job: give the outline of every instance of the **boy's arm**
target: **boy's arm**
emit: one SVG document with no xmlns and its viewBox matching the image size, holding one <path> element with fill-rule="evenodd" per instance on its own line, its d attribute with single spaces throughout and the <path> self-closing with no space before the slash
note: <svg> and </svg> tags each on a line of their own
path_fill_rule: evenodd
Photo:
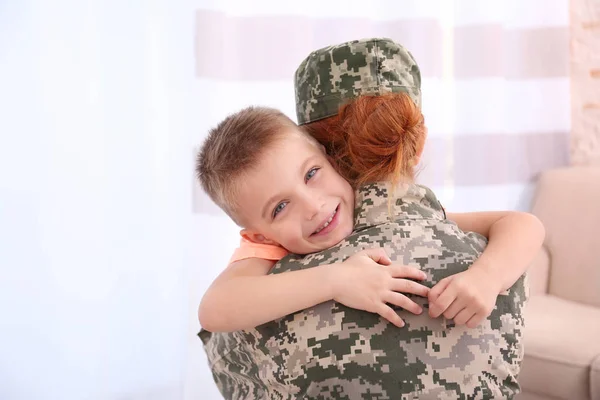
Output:
<svg viewBox="0 0 600 400">
<path fill-rule="evenodd" d="M 474 231 L 488 238 L 488 244 L 484 251 L 477 261 L 473 264 L 472 268 L 485 268 L 488 273 L 501 284 L 500 292 L 507 290 L 524 274 L 541 248 L 545 235 L 545 230 L 543 225 L 537 217 L 529 213 L 512 211 L 453 213 L 447 214 L 447 218 L 457 223 L 460 229 L 466 232 Z"/>
<path fill-rule="evenodd" d="M 430 308 L 429 313 L 433 318 L 443 314 L 445 318 L 452 319 L 458 325 L 465 324 L 469 327 L 475 327 L 490 314 L 494 307 L 497 295 L 511 287 L 524 273 L 539 251 L 544 239 L 545 233 L 544 227 L 537 217 L 523 212 L 477 212 L 473 213 L 448 214 L 447 218 L 456 222 L 462 231 L 473 231 L 489 238 L 488 245 L 482 254 L 467 271 L 445 278 L 433 287 L 429 294 Z"/>
<path fill-rule="evenodd" d="M 248 258 L 230 264 L 217 278 L 211 285 L 203 297 L 198 312 L 200 324 L 205 329 L 212 332 L 225 331 L 231 331 L 250 328 L 297 310 L 309 307 L 328 300 L 332 299 L 332 290 L 328 275 L 330 268 L 311 268 L 290 273 L 266 275 L 276 262 L 257 258 Z"/>
<path fill-rule="evenodd" d="M 383 250 L 379 248 L 359 252 L 344 262 L 277 274 L 266 275 L 274 263 L 263 259 L 251 258 L 232 263 L 212 284 L 203 297 L 198 312 L 201 327 L 209 331 L 218 332 L 248 329 L 320 303 L 333 299 L 347 306 L 377 313 L 398 326 L 405 325 L 401 319 L 387 303 L 393 304 L 414 313 L 421 313 L 421 307 L 400 292 L 427 296 L 428 288 L 409 279 L 424 279 L 426 275 L 414 267 L 393 265 Z"/>
</svg>

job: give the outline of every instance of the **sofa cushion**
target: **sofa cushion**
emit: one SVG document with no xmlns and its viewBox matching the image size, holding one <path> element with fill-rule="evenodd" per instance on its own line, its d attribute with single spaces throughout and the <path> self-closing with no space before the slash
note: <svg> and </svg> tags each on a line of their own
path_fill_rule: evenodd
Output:
<svg viewBox="0 0 600 400">
<path fill-rule="evenodd" d="M 600 379 L 600 372 L 592 372 L 592 365 L 600 354 L 600 309 L 549 295 L 531 296 L 525 312 L 526 321 L 524 341 L 525 355 L 519 380 L 524 390 L 569 400 L 600 398 L 600 393 L 595 393 L 592 398 L 592 390 L 597 391 L 600 386 L 600 382 L 592 382 L 591 379 Z M 599 369 L 597 364 L 594 368 Z"/>
</svg>

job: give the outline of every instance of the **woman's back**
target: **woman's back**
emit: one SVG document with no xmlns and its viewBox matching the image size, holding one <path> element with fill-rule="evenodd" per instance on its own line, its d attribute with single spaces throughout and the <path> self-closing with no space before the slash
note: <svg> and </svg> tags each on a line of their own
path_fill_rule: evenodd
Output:
<svg viewBox="0 0 600 400">
<path fill-rule="evenodd" d="M 238 398 L 397 399 L 458 399 L 509 398 L 518 392 L 517 376 L 522 356 L 522 309 L 526 299 L 524 282 L 522 277 L 505 295 L 500 295 L 491 316 L 475 329 L 454 325 L 442 318 L 431 319 L 426 311 L 419 315 L 399 311 L 407 326 L 399 328 L 375 314 L 346 307 L 333 301 L 327 302 L 261 326 L 251 331 L 207 335 L 203 338 L 217 384 L 226 398 Z M 362 187 L 357 196 L 355 231 L 341 243 L 327 250 L 303 257 L 289 256 L 280 261 L 270 273 L 281 273 L 342 261 L 362 249 L 383 246 L 394 263 L 418 266 L 427 274 L 426 284 L 432 286 L 443 278 L 466 270 L 480 255 L 487 242 L 478 234 L 461 232 L 454 223 L 445 219 L 444 212 L 434 194 L 426 187 L 415 185 L 400 186 L 392 198 L 388 197 L 389 184 L 370 184 Z M 427 299 L 414 297 L 414 301 L 427 309 Z"/>
</svg>

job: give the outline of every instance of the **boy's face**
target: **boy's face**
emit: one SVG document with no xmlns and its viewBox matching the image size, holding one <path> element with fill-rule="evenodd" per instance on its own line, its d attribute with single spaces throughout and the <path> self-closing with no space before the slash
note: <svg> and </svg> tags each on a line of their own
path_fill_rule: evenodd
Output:
<svg viewBox="0 0 600 400">
<path fill-rule="evenodd" d="M 323 150 L 300 133 L 292 131 L 284 133 L 264 154 L 259 164 L 240 179 L 238 192 L 239 214 L 247 228 L 242 231 L 243 235 L 254 242 L 280 245 L 295 254 L 306 254 L 323 250 L 337 244 L 352 232 L 354 211 L 354 192 L 349 183 L 336 172 L 329 162 Z"/>
</svg>

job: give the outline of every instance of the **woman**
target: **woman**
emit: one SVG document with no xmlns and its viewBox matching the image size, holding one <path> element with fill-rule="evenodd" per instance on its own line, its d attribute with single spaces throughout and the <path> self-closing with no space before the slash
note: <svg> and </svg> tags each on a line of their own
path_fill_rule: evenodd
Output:
<svg viewBox="0 0 600 400">
<path fill-rule="evenodd" d="M 526 299 L 524 278 L 515 277 L 498 298 L 490 317 L 475 329 L 454 325 L 441 318 L 434 319 L 425 313 L 418 315 L 400 311 L 406 327 L 398 328 L 377 315 L 328 302 L 260 326 L 254 330 L 220 334 L 201 333 L 217 385 L 226 398 L 323 398 L 369 399 L 510 398 L 519 391 L 517 377 L 522 357 L 521 334 L 523 325 L 522 308 Z M 430 189 L 413 184 L 414 170 L 423 148 L 426 132 L 420 110 L 420 76 L 418 66 L 408 51 L 392 41 L 372 39 L 345 43 L 314 51 L 300 66 L 296 74 L 298 120 L 325 146 L 343 176 L 357 186 L 355 230 L 348 238 L 330 249 L 303 257 L 289 256 L 277 263 L 270 273 L 281 273 L 343 260 L 361 250 L 380 245 L 395 263 L 419 266 L 427 275 L 431 286 L 449 277 L 475 272 L 470 267 L 486 246 L 486 238 L 474 233 L 463 233 L 447 216 Z M 414 297 L 414 301 L 427 309 L 427 300 Z"/>
</svg>

